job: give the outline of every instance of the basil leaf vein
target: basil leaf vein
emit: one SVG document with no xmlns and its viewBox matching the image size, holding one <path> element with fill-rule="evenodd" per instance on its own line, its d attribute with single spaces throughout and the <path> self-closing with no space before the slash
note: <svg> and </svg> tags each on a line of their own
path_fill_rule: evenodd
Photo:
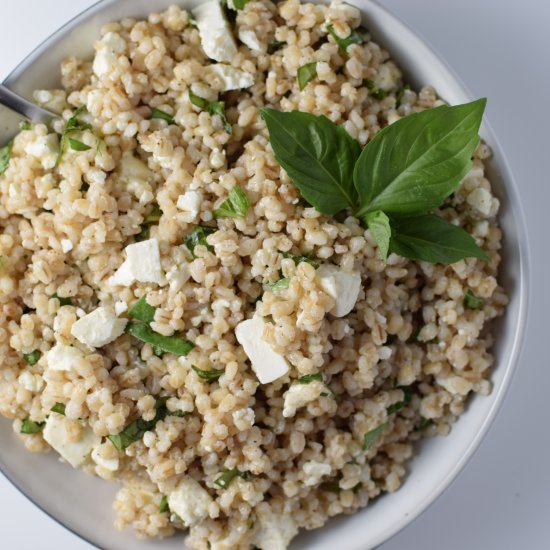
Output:
<svg viewBox="0 0 550 550">
<path fill-rule="evenodd" d="M 378 245 L 380 253 L 383 259 L 386 260 L 389 252 L 391 237 L 392 234 L 389 217 L 381 211 L 376 211 L 370 212 L 365 216 L 365 221 L 374 238 Z"/>
</svg>

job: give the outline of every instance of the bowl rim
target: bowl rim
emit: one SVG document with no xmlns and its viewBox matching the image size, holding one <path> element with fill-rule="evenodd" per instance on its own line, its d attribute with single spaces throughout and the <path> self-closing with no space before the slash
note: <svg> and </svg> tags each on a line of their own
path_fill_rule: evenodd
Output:
<svg viewBox="0 0 550 550">
<path fill-rule="evenodd" d="M 403 516 L 392 525 L 388 532 L 374 540 L 369 548 L 375 548 L 389 541 L 428 510 L 456 480 L 475 454 L 496 418 L 510 387 L 517 368 L 524 344 L 531 293 L 531 255 L 524 209 L 516 181 L 503 148 L 485 114 L 481 130 L 490 137 L 493 149 L 501 152 L 498 164 L 515 222 L 519 264 L 519 283 L 516 292 L 519 300 L 518 317 L 513 335 L 513 342 L 509 356 L 502 359 L 499 368 L 505 369 L 503 378 L 498 388 L 494 388 L 490 396 L 493 400 L 487 415 L 476 434 L 471 438 L 462 455 L 446 475 L 442 477 L 433 489 L 410 513 Z M 17 80 L 39 56 L 56 42 L 95 14 L 104 10 L 110 5 L 117 4 L 120 0 L 96 0 L 95 2 L 74 16 L 43 40 L 24 57 L 2 82 L 7 85 Z M 412 36 L 434 56 L 452 78 L 457 88 L 471 100 L 475 99 L 462 79 L 439 52 L 423 34 L 416 30 L 378 0 L 349 0 L 353 2 L 370 4 L 372 8 L 391 19 Z M 99 545 L 49 511 L 22 488 L 14 477 L 0 467 L 0 474 L 30 502 L 55 522 L 86 543 L 101 550 Z M 382 45 L 391 52 L 391 43 Z M 364 547 L 355 546 L 352 550 L 365 550 Z M 361 12 L 364 8 L 356 6 Z M 319 0 L 324 3 L 330 0 Z"/>
</svg>

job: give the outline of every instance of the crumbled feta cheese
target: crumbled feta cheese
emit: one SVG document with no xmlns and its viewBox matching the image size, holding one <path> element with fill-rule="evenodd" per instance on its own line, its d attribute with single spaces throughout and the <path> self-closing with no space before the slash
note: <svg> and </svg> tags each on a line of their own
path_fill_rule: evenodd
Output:
<svg viewBox="0 0 550 550">
<path fill-rule="evenodd" d="M 153 175 L 151 171 L 145 163 L 140 159 L 136 157 L 130 152 L 126 151 L 122 156 L 120 163 L 119 181 L 125 184 L 133 191 L 133 187 L 147 184 L 152 179 Z"/>
<path fill-rule="evenodd" d="M 78 348 L 58 343 L 47 352 L 46 359 L 47 366 L 50 370 L 57 371 L 69 371 L 73 368 L 73 364 L 84 357 L 83 353 Z"/>
<path fill-rule="evenodd" d="M 51 112 L 61 115 L 64 109 L 68 107 L 66 99 L 66 92 L 63 90 L 34 90 L 33 97 L 38 104 Z"/>
<path fill-rule="evenodd" d="M 204 74 L 213 88 L 222 92 L 247 88 L 254 84 L 254 78 L 252 74 L 243 71 L 226 64 L 220 63 L 204 67 Z"/>
<path fill-rule="evenodd" d="M 148 282 L 160 284 L 164 281 L 161 267 L 159 246 L 157 238 L 155 238 L 128 245 L 125 250 L 127 258 L 115 273 L 109 280 L 110 285 L 130 286 L 134 281 L 143 282 Z"/>
<path fill-rule="evenodd" d="M 43 436 L 46 441 L 54 449 L 73 467 L 77 468 L 85 462 L 94 447 L 98 446 L 101 442 L 101 438 L 94 433 L 91 427 L 82 422 L 79 438 L 74 442 L 70 435 L 73 431 L 75 421 L 70 420 L 61 414 L 53 413 L 47 418 L 43 433 Z"/>
<path fill-rule="evenodd" d="M 62 248 L 62 250 L 65 254 L 66 253 L 70 252 L 73 248 L 73 243 L 68 239 L 62 239 L 60 243 Z"/>
<path fill-rule="evenodd" d="M 120 463 L 118 455 L 116 452 L 112 452 L 113 456 L 112 458 L 105 458 L 104 455 L 106 450 L 105 447 L 107 445 L 112 445 L 112 443 L 107 443 L 107 442 L 94 448 L 91 454 L 92 460 L 99 466 L 109 471 L 114 472 L 118 470 Z"/>
<path fill-rule="evenodd" d="M 203 49 L 208 57 L 217 61 L 231 61 L 233 57 L 237 54 L 237 46 L 229 25 L 226 19 L 219 1 L 217 0 L 202 2 L 192 10 L 200 35 Z"/>
<path fill-rule="evenodd" d="M 399 80 L 401 77 L 401 73 L 397 66 L 391 61 L 388 61 L 380 66 L 374 80 L 375 85 L 379 87 L 380 89 L 385 91 L 389 91 L 395 88 L 398 84 Z"/>
<path fill-rule="evenodd" d="M 490 216 L 492 208 L 493 198 L 490 192 L 486 189 L 480 187 L 473 190 L 467 197 L 467 203 L 484 216 Z"/>
<path fill-rule="evenodd" d="M 190 190 L 183 194 L 179 196 L 177 203 L 177 208 L 181 210 L 185 211 L 191 214 L 192 222 L 196 218 L 200 211 L 200 207 L 202 202 L 202 194 L 197 191 Z"/>
<path fill-rule="evenodd" d="M 262 51 L 262 44 L 253 30 L 247 29 L 240 29 L 238 33 L 239 40 L 244 44 L 254 51 Z"/>
<path fill-rule="evenodd" d="M 284 402 L 283 417 L 293 417 L 298 409 L 305 406 L 312 401 L 316 400 L 326 389 L 323 383 L 319 381 L 313 381 L 307 384 L 294 384 L 288 389 L 284 395 Z"/>
<path fill-rule="evenodd" d="M 92 68 L 95 75 L 101 79 L 109 76 L 115 67 L 119 56 L 125 52 L 126 45 L 124 39 L 117 33 L 108 31 L 96 45 L 96 54 L 94 59 Z"/>
<path fill-rule="evenodd" d="M 99 307 L 86 315 L 74 323 L 71 328 L 71 334 L 81 342 L 91 347 L 97 348 L 102 347 L 118 338 L 123 333 L 128 319 L 119 319 L 110 308 L 104 307 Z"/>
<path fill-rule="evenodd" d="M 200 522 L 208 516 L 208 509 L 213 500 L 207 491 L 195 480 L 189 476 L 185 476 L 180 482 L 176 489 L 168 495 L 168 503 L 171 511 L 180 517 L 185 526 L 190 527 Z"/>
<path fill-rule="evenodd" d="M 122 301 L 116 301 L 115 304 L 115 312 L 117 316 L 121 316 L 120 315 L 128 310 L 128 306 L 125 301 L 120 300 Z"/>
<path fill-rule="evenodd" d="M 323 476 L 330 475 L 332 470 L 331 465 L 324 463 L 311 460 L 303 464 L 303 470 L 305 475 L 304 484 L 308 486 L 314 486 L 318 484 Z"/>
<path fill-rule="evenodd" d="M 191 276 L 188 263 L 184 262 L 179 265 L 175 265 L 167 272 L 166 277 L 169 283 L 169 290 L 172 295 L 180 291 Z"/>
<path fill-rule="evenodd" d="M 333 265 L 326 264 L 319 267 L 316 273 L 317 280 L 323 291 L 332 297 L 336 302 L 330 313 L 337 317 L 343 317 L 349 313 L 355 305 L 361 288 L 361 276 L 359 271 L 345 272 Z"/>
<path fill-rule="evenodd" d="M 59 141 L 58 136 L 54 133 L 37 136 L 34 140 L 27 144 L 25 148 L 25 153 L 39 160 L 44 169 L 52 169 L 56 163 L 59 150 Z"/>
<path fill-rule="evenodd" d="M 267 384 L 285 375 L 288 371 L 289 367 L 284 357 L 273 350 L 270 344 L 263 339 L 263 334 L 265 323 L 261 316 L 255 315 L 253 318 L 242 322 L 237 325 L 235 329 L 235 334 L 237 339 L 244 349 L 251 362 L 252 368 L 262 384 Z"/>
<path fill-rule="evenodd" d="M 289 514 L 283 514 L 265 513 L 258 516 L 258 528 L 253 537 L 252 544 L 262 550 L 286 550 L 292 540 L 298 532 L 298 528 L 294 519 Z"/>
</svg>

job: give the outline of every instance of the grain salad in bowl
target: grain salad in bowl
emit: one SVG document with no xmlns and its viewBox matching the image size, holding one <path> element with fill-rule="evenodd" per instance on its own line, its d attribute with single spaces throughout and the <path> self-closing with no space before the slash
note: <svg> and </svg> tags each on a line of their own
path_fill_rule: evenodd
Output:
<svg viewBox="0 0 550 550">
<path fill-rule="evenodd" d="M 14 431 L 29 451 L 53 451 L 73 467 L 122 484 L 114 504 L 117 527 L 133 526 L 138 536 L 163 537 L 185 529 L 187 548 L 285 550 L 300 529 L 316 529 L 334 515 L 353 513 L 383 493 L 399 489 L 416 441 L 428 436 L 448 434 L 472 394 L 490 394 L 493 338 L 489 321 L 503 313 L 508 299 L 497 281 L 501 242 L 497 216 L 499 203 L 484 172 L 490 150 L 477 137 L 485 100 L 448 107 L 433 88 L 410 89 L 390 55 L 373 41 L 356 8 L 350 5 L 234 0 L 225 5 L 210 0 L 189 11 L 176 6 L 142 19 L 126 19 L 103 26 L 93 60 L 66 58 L 61 67 L 62 89 L 36 91 L 35 100 L 60 115 L 50 127 L 25 123 L 15 139 L 0 150 L 0 413 L 13 420 Z"/>
</svg>

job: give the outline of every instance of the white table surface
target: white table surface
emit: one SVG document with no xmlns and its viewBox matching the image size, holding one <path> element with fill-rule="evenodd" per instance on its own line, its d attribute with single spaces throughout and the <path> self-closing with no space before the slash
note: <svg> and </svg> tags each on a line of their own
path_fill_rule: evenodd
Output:
<svg viewBox="0 0 550 550">
<path fill-rule="evenodd" d="M 545 0 L 380 0 L 428 40 L 450 63 L 477 97 L 487 96 L 489 119 L 507 154 L 521 191 L 529 227 L 533 269 L 532 299 L 527 339 L 514 382 L 501 411 L 488 436 L 468 466 L 438 501 L 415 522 L 383 546 L 381 550 L 465 550 L 516 550 L 546 550 L 550 548 L 550 430 L 549 426 L 550 364 L 547 354 L 550 324 L 546 312 L 550 303 L 549 281 L 548 208 L 550 201 L 550 183 L 546 166 L 550 156 L 550 31 L 550 2 Z M 36 45 L 67 20 L 91 4 L 94 0 L 2 0 L 2 33 L 0 37 L 0 81 Z M 3 548 L 11 550 L 90 550 L 91 546 L 74 536 L 37 509 L 0 476 L 0 528 Z"/>
</svg>

